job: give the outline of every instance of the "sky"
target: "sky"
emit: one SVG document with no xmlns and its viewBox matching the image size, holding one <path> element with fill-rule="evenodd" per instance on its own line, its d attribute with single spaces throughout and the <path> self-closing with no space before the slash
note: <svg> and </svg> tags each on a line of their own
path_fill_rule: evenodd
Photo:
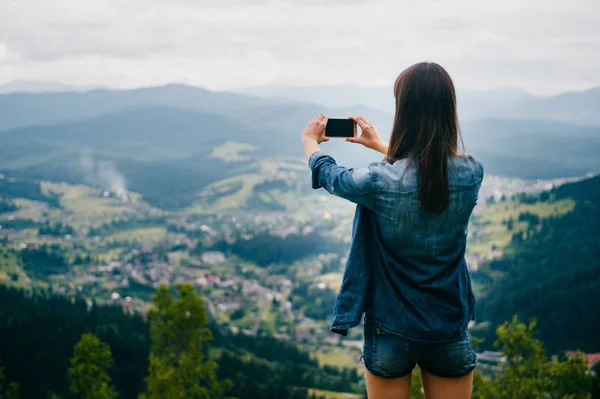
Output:
<svg viewBox="0 0 600 399">
<path fill-rule="evenodd" d="M 0 84 L 14 80 L 34 80 L 55 81 L 78 86 L 105 86 L 123 88 L 158 85 L 176 82 L 196 85 L 215 90 L 232 90 L 249 87 L 281 85 L 307 86 L 324 85 L 391 85 L 401 71 L 415 62 L 434 61 L 444 66 L 453 77 L 458 87 L 481 90 L 514 87 L 537 93 L 548 94 L 600 86 L 600 0 L 236 0 L 0 0 Z"/>
</svg>

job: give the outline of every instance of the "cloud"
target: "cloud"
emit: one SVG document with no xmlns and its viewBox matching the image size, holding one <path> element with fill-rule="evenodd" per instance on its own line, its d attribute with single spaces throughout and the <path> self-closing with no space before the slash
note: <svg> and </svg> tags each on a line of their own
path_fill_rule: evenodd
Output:
<svg viewBox="0 0 600 399">
<path fill-rule="evenodd" d="M 411 0 L 201 0 L 102 0 L 1 0 L 0 5 L 0 75 L 4 80 L 21 79 L 57 80 L 73 84 L 130 87 L 179 81 L 196 84 L 215 89 L 226 89 L 269 84 L 346 84 L 393 80 L 404 67 L 421 60 L 436 60 L 447 67 L 459 85 L 480 88 L 522 85 L 526 89 L 545 91 L 582 88 L 600 84 L 600 76 L 593 72 L 600 68 L 600 7 L 596 0 L 574 0 L 567 4 L 561 0 L 506 0 L 502 2 Z M 534 70 L 538 62 L 553 63 L 544 73 Z"/>
<path fill-rule="evenodd" d="M 4 62 L 8 60 L 10 56 L 9 52 L 8 47 L 5 43 L 0 43 L 0 62 Z"/>
<path fill-rule="evenodd" d="M 509 42 L 509 38 L 507 35 L 499 34 L 486 30 L 477 30 L 469 39 L 470 42 L 477 45 L 498 45 Z"/>
<path fill-rule="evenodd" d="M 460 16 L 451 16 L 447 17 L 442 17 L 436 20 L 431 23 L 431 29 L 435 30 L 446 31 L 456 31 L 465 29 L 468 25 L 464 18 Z"/>
</svg>

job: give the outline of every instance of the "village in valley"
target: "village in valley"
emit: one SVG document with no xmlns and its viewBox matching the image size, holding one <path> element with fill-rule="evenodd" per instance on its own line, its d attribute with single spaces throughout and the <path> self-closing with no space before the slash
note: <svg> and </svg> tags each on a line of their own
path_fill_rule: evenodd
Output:
<svg viewBox="0 0 600 399">
<path fill-rule="evenodd" d="M 213 320 L 220 328 L 247 335 L 269 335 L 301 345 L 324 365 L 341 366 L 357 366 L 362 348 L 362 330 L 354 328 L 346 338 L 329 333 L 329 324 L 335 298 L 340 285 L 349 243 L 354 206 L 339 199 L 299 188 L 308 177 L 305 173 L 284 170 L 282 175 L 274 172 L 264 181 L 254 181 L 255 186 L 261 184 L 266 191 L 246 190 L 247 197 L 238 196 L 244 185 L 227 193 L 233 182 L 213 188 L 213 192 L 221 192 L 223 198 L 218 198 L 219 208 L 202 209 L 197 206 L 178 211 L 166 211 L 149 206 L 138 194 L 64 183 L 38 182 L 43 194 L 56 200 L 54 204 L 26 197 L 9 199 L 11 207 L 0 214 L 0 238 L 4 254 L 0 269 L 0 282 L 26 289 L 47 289 L 63 295 L 85 297 L 90 307 L 111 304 L 121 306 L 125 312 L 145 314 L 154 292 L 161 285 L 192 284 L 202 293 Z M 502 248 L 510 242 L 512 232 L 527 227 L 519 223 L 519 215 L 527 205 L 512 201 L 514 196 L 546 190 L 561 181 L 526 182 L 521 180 L 486 177 L 469 232 L 471 239 L 466 258 L 474 275 L 492 259 L 502 256 Z M 244 207 L 242 203 L 257 204 L 251 196 L 263 196 L 263 207 Z M 283 206 L 264 206 L 265 198 L 282 199 Z M 473 285 L 480 294 L 486 289 L 475 276 Z M 490 224 L 489 219 L 503 217 L 504 224 Z M 287 181 L 289 192 L 279 184 L 269 183 Z M 506 225 L 508 218 L 516 220 L 509 230 Z M 562 212 L 559 208 L 543 212 Z"/>
</svg>

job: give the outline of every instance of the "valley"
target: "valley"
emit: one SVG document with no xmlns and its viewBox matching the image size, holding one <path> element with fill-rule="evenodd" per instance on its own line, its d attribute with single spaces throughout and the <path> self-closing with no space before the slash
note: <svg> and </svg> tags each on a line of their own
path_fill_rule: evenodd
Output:
<svg viewBox="0 0 600 399">
<path fill-rule="evenodd" d="M 119 193 L 84 185 L 18 180 L 3 175 L 0 195 L 4 203 L 13 206 L 0 214 L 0 233 L 4 258 L 0 258 L 0 283 L 27 289 L 49 289 L 61 295 L 86 298 L 89 304 L 121 306 L 125 312 L 144 314 L 154 291 L 159 285 L 191 282 L 205 295 L 210 313 L 220 327 L 230 332 L 251 335 L 268 335 L 299 344 L 322 365 L 358 368 L 362 333 L 358 327 L 344 338 L 328 333 L 328 327 L 335 297 L 339 288 L 348 247 L 354 206 L 345 201 L 308 190 L 309 172 L 303 160 L 282 162 L 274 159 L 260 161 L 257 173 L 237 175 L 208 185 L 190 207 L 175 211 L 162 210 L 149 205 L 140 194 L 128 191 Z M 532 182 L 490 176 L 486 178 L 470 229 L 467 258 L 478 297 L 484 297 L 501 273 L 488 271 L 490 262 L 503 256 L 513 234 L 531 229 L 519 215 L 532 214 L 542 218 L 556 217 L 571 211 L 575 205 L 569 198 L 547 205 L 521 203 L 511 198 L 540 192 L 561 184 L 566 180 Z M 17 190 L 22 184 L 39 185 L 42 197 L 29 198 Z M 54 205 L 43 201 L 54 197 Z"/>
<path fill-rule="evenodd" d="M 191 283 L 204 297 L 216 341 L 209 352 L 228 378 L 242 369 L 284 374 L 293 368 L 282 354 L 261 351 L 265 342 L 301 358 L 301 376 L 285 379 L 326 398 L 353 397 L 362 391 L 362 330 L 356 327 L 346 338 L 329 333 L 329 324 L 348 253 L 354 205 L 310 188 L 310 174 L 299 144 L 299 131 L 323 106 L 288 99 L 258 98 L 234 93 L 212 92 L 178 84 L 161 87 L 121 91 L 101 90 L 86 92 L 0 94 L 0 219 L 0 284 L 34 296 L 56 295 L 73 305 L 77 320 L 98 310 L 119 317 L 145 317 L 158 286 Z M 600 351 L 600 342 L 593 336 L 600 323 L 581 298 L 596 298 L 598 258 L 594 242 L 600 234 L 591 222 L 597 218 L 600 138 L 600 127 L 574 125 L 574 114 L 560 120 L 471 118 L 462 124 L 465 149 L 483 160 L 486 174 L 469 227 L 466 257 L 478 302 L 475 321 L 469 326 L 473 335 L 483 340 L 477 350 L 492 350 L 496 326 L 518 314 L 528 319 L 540 319 L 540 334 L 553 354 L 569 350 Z M 381 156 L 361 147 L 333 140 L 322 147 L 344 165 L 355 167 L 382 160 Z M 363 113 L 377 125 L 384 138 L 392 118 L 383 111 L 360 106 L 329 106 L 324 109 L 334 116 Z M 577 334 L 553 327 L 566 318 Z M 559 279 L 583 294 L 570 294 Z M 139 387 L 132 387 L 127 397 L 135 397 Z M 146 369 L 134 371 L 138 382 Z M 540 274 L 545 267 L 557 278 Z M 580 243 L 579 255 L 569 254 Z"/>
</svg>

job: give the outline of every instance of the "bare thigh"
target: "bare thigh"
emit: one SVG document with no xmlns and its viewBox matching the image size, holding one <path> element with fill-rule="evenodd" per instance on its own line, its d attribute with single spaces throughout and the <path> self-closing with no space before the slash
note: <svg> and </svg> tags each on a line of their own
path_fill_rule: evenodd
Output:
<svg viewBox="0 0 600 399">
<path fill-rule="evenodd" d="M 448 378 L 444 378 L 436 376 L 421 369 L 423 387 L 426 399 L 470 399 L 471 397 L 473 385 L 473 371 L 461 377 Z"/>
<path fill-rule="evenodd" d="M 365 367 L 365 373 L 367 388 L 368 399 L 410 399 L 411 389 L 411 374 L 400 378 L 384 378 L 371 374 Z"/>
</svg>

